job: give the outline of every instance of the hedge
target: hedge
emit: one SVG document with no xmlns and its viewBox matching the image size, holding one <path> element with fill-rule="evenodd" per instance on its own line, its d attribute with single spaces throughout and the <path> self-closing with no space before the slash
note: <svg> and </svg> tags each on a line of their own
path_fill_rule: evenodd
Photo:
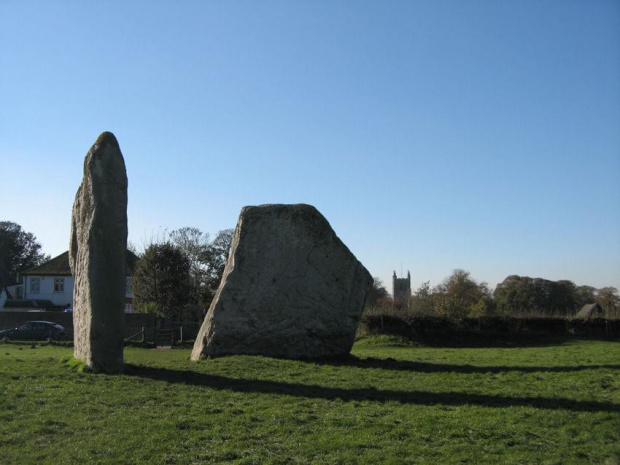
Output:
<svg viewBox="0 0 620 465">
<path fill-rule="evenodd" d="M 399 315 L 393 314 L 364 314 L 360 322 L 362 329 L 368 332 L 398 335 L 413 339 L 434 336 L 440 337 L 489 335 L 500 336 L 506 335 L 557 336 L 581 336 L 585 337 L 611 339 L 620 338 L 620 319 L 606 319 L 602 318 L 580 319 L 561 317 L 512 317 L 508 316 L 469 318 L 461 320 L 456 320 L 441 316 L 406 314 Z"/>
</svg>

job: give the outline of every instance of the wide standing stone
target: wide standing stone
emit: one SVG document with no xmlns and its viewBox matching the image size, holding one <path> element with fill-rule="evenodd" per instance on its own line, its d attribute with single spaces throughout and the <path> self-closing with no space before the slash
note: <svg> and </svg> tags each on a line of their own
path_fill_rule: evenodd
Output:
<svg viewBox="0 0 620 465">
<path fill-rule="evenodd" d="M 87 154 L 84 163 L 84 174 L 82 182 L 77 192 L 73 208 L 70 247 L 70 262 L 75 281 L 73 301 L 74 341 L 74 356 L 90 367 L 108 373 L 122 372 L 123 367 L 124 320 L 127 231 L 127 178 L 124 160 L 115 136 L 109 132 L 103 132 Z"/>
<path fill-rule="evenodd" d="M 336 235 L 326 219 L 312 205 L 269 205 L 245 207 L 241 212 L 222 281 L 206 316 L 192 351 L 192 360 L 197 360 L 202 356 L 213 356 L 229 354 L 256 354 L 289 358 L 316 358 L 340 356 L 350 352 L 367 293 L 373 284 L 371 275 Z"/>
</svg>

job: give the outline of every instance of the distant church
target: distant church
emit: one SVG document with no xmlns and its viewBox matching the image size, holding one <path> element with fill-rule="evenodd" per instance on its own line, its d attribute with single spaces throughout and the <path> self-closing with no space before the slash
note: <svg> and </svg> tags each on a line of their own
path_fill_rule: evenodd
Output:
<svg viewBox="0 0 620 465">
<path fill-rule="evenodd" d="M 404 305 L 408 307 L 410 302 L 411 296 L 411 279 L 410 272 L 407 273 L 407 278 L 398 278 L 394 270 L 393 277 L 393 282 L 392 291 L 393 301 L 395 305 Z"/>
</svg>

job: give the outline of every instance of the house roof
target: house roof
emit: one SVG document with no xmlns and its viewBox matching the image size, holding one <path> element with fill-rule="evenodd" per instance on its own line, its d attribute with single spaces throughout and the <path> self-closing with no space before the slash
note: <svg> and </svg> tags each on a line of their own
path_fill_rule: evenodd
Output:
<svg viewBox="0 0 620 465">
<path fill-rule="evenodd" d="M 602 307 L 597 303 L 588 304 L 584 305 L 580 311 L 576 314 L 575 318 L 583 318 L 585 319 L 598 316 L 604 316 L 604 311 Z"/>
<path fill-rule="evenodd" d="M 46 276 L 71 276 L 71 271 L 69 261 L 69 253 L 68 251 L 38 266 L 32 268 L 21 273 L 23 275 Z M 138 258 L 133 252 L 126 250 L 127 275 L 129 276 L 133 275 Z"/>
<path fill-rule="evenodd" d="M 27 275 L 43 275 L 66 276 L 71 276 L 71 271 L 69 263 L 69 255 L 68 251 L 56 257 L 55 257 L 44 263 L 23 272 L 20 274 Z"/>
</svg>

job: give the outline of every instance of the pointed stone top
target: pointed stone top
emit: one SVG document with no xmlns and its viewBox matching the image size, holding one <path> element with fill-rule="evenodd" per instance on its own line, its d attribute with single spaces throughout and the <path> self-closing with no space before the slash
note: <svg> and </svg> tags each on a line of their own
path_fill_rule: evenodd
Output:
<svg viewBox="0 0 620 465">
<path fill-rule="evenodd" d="M 118 142 L 113 133 L 106 131 L 101 133 L 87 153 L 84 162 L 84 180 L 96 177 L 106 181 L 104 182 L 114 182 L 126 190 L 127 186 L 127 180 L 125 162 Z"/>
<path fill-rule="evenodd" d="M 119 146 L 118 142 L 116 138 L 113 133 L 108 131 L 103 131 L 97 139 L 94 145 L 102 147 L 100 146 L 111 144 L 116 146 L 117 147 Z"/>
</svg>

